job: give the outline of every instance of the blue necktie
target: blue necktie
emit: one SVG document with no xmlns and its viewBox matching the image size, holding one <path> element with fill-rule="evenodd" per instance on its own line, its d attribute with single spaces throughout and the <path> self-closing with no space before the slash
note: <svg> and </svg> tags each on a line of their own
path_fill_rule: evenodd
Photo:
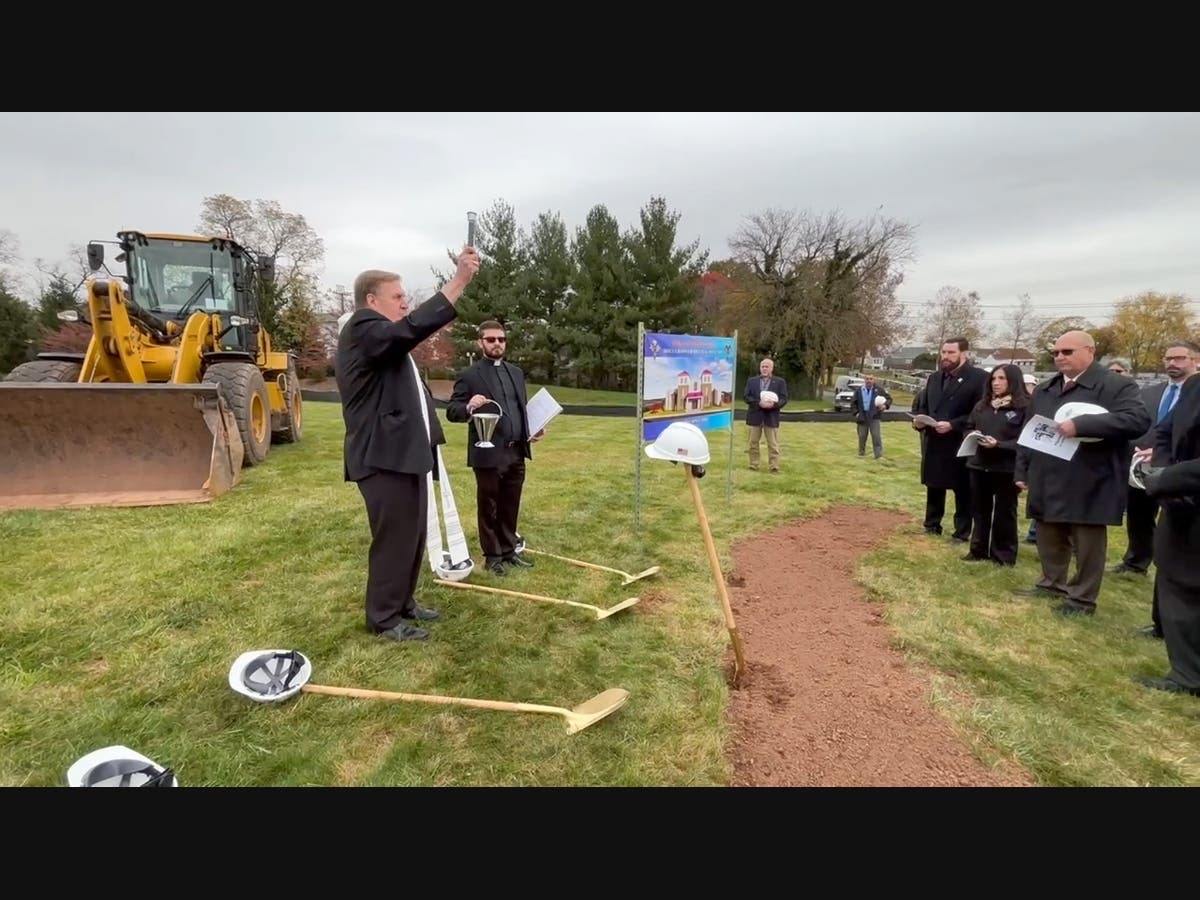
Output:
<svg viewBox="0 0 1200 900">
<path fill-rule="evenodd" d="M 1156 424 L 1162 421 L 1165 417 L 1172 409 L 1175 403 L 1179 386 L 1176 384 L 1170 384 L 1164 392 L 1159 409 Z"/>
</svg>

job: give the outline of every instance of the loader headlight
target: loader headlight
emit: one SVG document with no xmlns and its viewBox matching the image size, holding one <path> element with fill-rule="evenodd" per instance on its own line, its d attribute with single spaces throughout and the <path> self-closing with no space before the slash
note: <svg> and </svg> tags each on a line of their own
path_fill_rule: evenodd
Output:
<svg viewBox="0 0 1200 900">
<path fill-rule="evenodd" d="M 236 315 L 234 315 L 229 318 L 230 325 L 236 327 L 241 327 L 249 324 L 249 319 Z"/>
</svg>

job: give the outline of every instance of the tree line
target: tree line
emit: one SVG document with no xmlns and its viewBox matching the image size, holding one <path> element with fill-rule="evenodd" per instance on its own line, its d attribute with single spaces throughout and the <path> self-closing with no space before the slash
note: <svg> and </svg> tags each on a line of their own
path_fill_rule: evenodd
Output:
<svg viewBox="0 0 1200 900">
<path fill-rule="evenodd" d="M 484 264 L 458 304 L 458 320 L 435 340 L 421 346 L 421 366 L 448 373 L 471 359 L 478 324 L 489 318 L 501 321 L 509 332 L 509 358 L 537 382 L 616 390 L 635 389 L 638 321 L 651 332 L 739 335 L 738 373 L 756 372 L 758 358 L 769 354 L 798 396 L 814 396 L 838 365 L 856 365 L 865 354 L 919 338 L 935 347 L 948 337 L 964 335 L 977 344 L 989 333 L 979 293 L 945 285 L 914 317 L 896 297 L 907 267 L 916 257 L 916 228 L 905 221 L 876 214 L 855 221 L 838 211 L 768 209 L 745 216 L 729 238 L 730 256 L 718 259 L 681 234 L 680 214 L 656 195 L 641 207 L 635 223 L 625 230 L 604 204 L 592 206 L 582 224 L 571 229 L 558 211 L 544 211 L 522 226 L 512 205 L 500 199 L 480 215 L 478 241 Z M 325 244 L 304 216 L 273 201 L 216 194 L 201 199 L 194 230 L 228 237 L 275 262 L 276 278 L 258 297 L 261 318 L 276 347 L 296 351 L 302 376 L 329 374 L 331 352 L 320 318 L 351 309 L 354 299 L 346 292 L 321 288 Z M 1098 327 L 1076 316 L 1051 320 L 1039 315 L 1029 295 L 1022 295 L 994 331 L 996 346 L 1041 350 L 1063 331 L 1082 326 L 1096 337 L 1098 354 L 1123 354 L 1136 372 L 1157 369 L 1162 342 L 1197 333 L 1187 297 L 1150 292 L 1118 301 L 1112 323 Z M 37 267 L 42 276 L 23 295 L 11 266 L 20 259 L 16 235 L 0 229 L 0 372 L 5 372 L 42 349 L 84 349 L 87 327 L 58 321 L 57 311 L 75 306 L 87 267 L 82 246 L 69 247 L 67 264 Z M 438 288 L 445 283 L 452 265 L 432 272 Z"/>
</svg>

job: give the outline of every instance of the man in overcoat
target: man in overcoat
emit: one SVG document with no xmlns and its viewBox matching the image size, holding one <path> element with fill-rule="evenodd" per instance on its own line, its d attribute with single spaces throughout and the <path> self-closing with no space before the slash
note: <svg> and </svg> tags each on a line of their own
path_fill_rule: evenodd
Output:
<svg viewBox="0 0 1200 900">
<path fill-rule="evenodd" d="M 1126 502 L 1128 443 L 1142 436 L 1153 423 L 1135 381 L 1109 371 L 1095 360 L 1095 342 L 1085 331 L 1069 331 L 1057 339 L 1053 353 L 1057 374 L 1037 387 L 1027 421 L 1038 415 L 1054 421 L 1059 408 L 1070 402 L 1090 403 L 1107 411 L 1067 418 L 1056 426 L 1064 437 L 1084 439 L 1070 461 L 1019 445 L 1014 481 L 1019 490 L 1027 491 L 1027 515 L 1038 521 L 1037 546 L 1043 574 L 1032 590 L 1018 593 L 1049 594 L 1063 599 L 1055 611 L 1061 614 L 1094 614 L 1105 569 L 1108 527 L 1121 525 Z M 1076 575 L 1067 578 L 1073 554 L 1076 560 Z"/>
<path fill-rule="evenodd" d="M 954 491 L 955 501 L 953 538 L 964 543 L 970 539 L 972 524 L 969 475 L 965 457 L 956 456 L 965 435 L 967 418 L 984 391 L 988 374 L 972 364 L 967 355 L 969 344 L 965 338 L 951 338 L 941 345 L 939 370 L 929 376 L 915 412 L 936 419 L 936 426 L 926 426 L 914 422 L 913 428 L 923 429 L 921 482 L 926 488 L 927 497 L 924 527 L 928 534 L 941 534 L 947 490 Z"/>
<path fill-rule="evenodd" d="M 1200 696 L 1200 565 L 1196 564 L 1200 556 L 1200 377 L 1192 376 L 1184 382 L 1173 410 L 1159 428 L 1159 445 L 1167 448 L 1165 468 L 1155 469 L 1145 479 L 1147 494 L 1161 506 L 1162 517 L 1155 533 L 1154 558 L 1156 569 L 1155 589 L 1170 668 L 1166 678 L 1139 677 L 1138 681 L 1154 689 Z"/>
</svg>

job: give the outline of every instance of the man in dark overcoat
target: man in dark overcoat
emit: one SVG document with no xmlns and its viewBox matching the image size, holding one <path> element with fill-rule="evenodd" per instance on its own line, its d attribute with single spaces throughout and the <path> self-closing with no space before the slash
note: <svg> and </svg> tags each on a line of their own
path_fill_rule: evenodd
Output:
<svg viewBox="0 0 1200 900">
<path fill-rule="evenodd" d="M 1173 410 L 1160 426 L 1160 445 L 1168 448 L 1165 468 L 1155 469 L 1145 479 L 1147 494 L 1161 506 L 1161 519 L 1155 533 L 1154 558 L 1156 569 L 1155 592 L 1171 670 L 1165 678 L 1138 677 L 1141 683 L 1160 690 L 1200 696 L 1200 565 L 1196 564 L 1200 556 L 1200 377 L 1192 376 L 1184 382 Z"/>
<path fill-rule="evenodd" d="M 953 539 L 964 542 L 970 539 L 972 523 L 969 476 L 965 457 L 956 456 L 965 435 L 967 418 L 985 390 L 987 373 L 972 364 L 966 355 L 970 345 L 965 338 L 951 338 L 941 345 L 939 370 L 929 376 L 915 412 L 936 419 L 936 425 L 930 426 L 914 423 L 913 427 L 921 429 L 923 436 L 921 482 L 926 488 L 927 498 L 924 525 L 926 533 L 941 534 L 947 490 L 954 491 L 955 501 Z"/>
<path fill-rule="evenodd" d="M 1106 412 L 1080 415 L 1058 422 L 1057 431 L 1066 437 L 1083 439 L 1070 461 L 1019 445 L 1014 480 L 1019 490 L 1027 490 L 1027 515 L 1038 521 L 1037 546 L 1043 573 L 1030 593 L 1050 594 L 1063 599 L 1056 611 L 1062 614 L 1094 614 L 1105 569 L 1108 526 L 1121 526 L 1126 502 L 1128 443 L 1144 434 L 1153 422 L 1134 381 L 1109 371 L 1095 360 L 1095 342 L 1085 331 L 1070 331 L 1059 337 L 1053 350 L 1057 374 L 1037 387 L 1027 421 L 1038 415 L 1054 421 L 1061 406 L 1074 402 L 1096 405 Z M 1072 556 L 1076 559 L 1076 576 L 1067 579 Z"/>
</svg>

